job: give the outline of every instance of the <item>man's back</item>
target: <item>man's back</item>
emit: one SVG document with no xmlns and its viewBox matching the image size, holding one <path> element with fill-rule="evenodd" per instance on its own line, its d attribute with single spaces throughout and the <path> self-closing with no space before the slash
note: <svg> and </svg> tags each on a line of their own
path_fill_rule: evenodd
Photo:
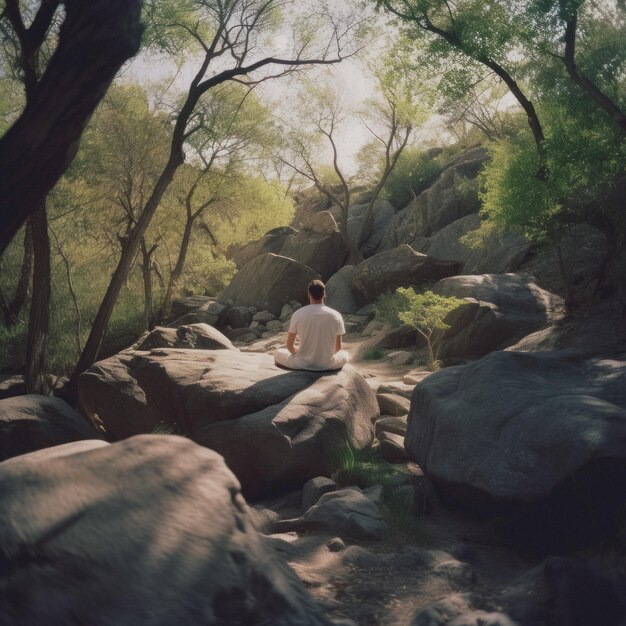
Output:
<svg viewBox="0 0 626 626">
<path fill-rule="evenodd" d="M 344 323 L 341 314 L 333 309 L 323 304 L 309 304 L 296 311 L 292 316 L 289 329 L 289 333 L 296 333 L 300 341 L 300 345 L 297 354 L 298 367 L 306 369 L 327 369 L 332 366 L 335 349 L 335 343 L 337 336 L 345 333 Z"/>
</svg>

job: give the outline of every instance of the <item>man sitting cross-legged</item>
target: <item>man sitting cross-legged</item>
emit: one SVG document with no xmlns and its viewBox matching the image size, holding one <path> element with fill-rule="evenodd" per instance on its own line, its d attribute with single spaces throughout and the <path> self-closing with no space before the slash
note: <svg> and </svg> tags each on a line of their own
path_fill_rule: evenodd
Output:
<svg viewBox="0 0 626 626">
<path fill-rule="evenodd" d="M 345 332 L 344 322 L 340 313 L 324 304 L 325 296 L 325 285 L 319 280 L 313 280 L 308 287 L 309 305 L 297 310 L 292 316 L 288 332 L 287 347 L 277 349 L 274 355 L 275 363 L 291 369 L 320 371 L 341 369 L 348 361 L 349 357 L 346 351 L 342 350 L 341 337 Z M 296 349 L 296 337 L 299 341 L 299 345 Z"/>
</svg>

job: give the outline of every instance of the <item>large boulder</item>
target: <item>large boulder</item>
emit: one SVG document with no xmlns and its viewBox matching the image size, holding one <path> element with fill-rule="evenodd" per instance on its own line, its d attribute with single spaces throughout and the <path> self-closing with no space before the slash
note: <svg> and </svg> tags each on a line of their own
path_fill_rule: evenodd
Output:
<svg viewBox="0 0 626 626">
<path fill-rule="evenodd" d="M 554 531 L 553 538 L 576 531 L 583 538 L 596 531 L 615 531 L 623 510 L 626 491 L 626 354 L 589 358 L 561 351 L 535 353 L 495 352 L 472 364 L 447 368 L 431 375 L 415 387 L 411 402 L 405 445 L 412 457 L 449 497 L 480 509 L 492 506 L 513 512 L 518 526 L 528 533 Z"/>
<path fill-rule="evenodd" d="M 94 365 L 79 378 L 79 393 L 82 410 L 89 416 L 97 415 L 104 425 L 110 438 L 118 439 L 141 433 L 151 432 L 160 424 L 167 424 L 200 443 L 219 452 L 240 480 L 246 495 L 253 497 L 292 486 L 300 486 L 313 477 L 332 474 L 341 451 L 348 445 L 360 449 L 370 444 L 373 438 L 372 418 L 378 415 L 377 400 L 365 381 L 350 365 L 337 372 L 326 373 L 282 370 L 274 365 L 272 357 L 266 354 L 229 351 L 155 350 L 149 353 L 126 351 Z"/>
<path fill-rule="evenodd" d="M 440 280 L 432 290 L 441 295 L 467 299 L 467 303 L 449 315 L 447 319 L 450 327 L 444 334 L 440 343 L 438 355 L 443 359 L 458 358 L 476 358 L 513 343 L 528 334 L 559 319 L 562 314 L 563 302 L 561 298 L 538 287 L 532 277 L 515 274 L 485 274 L 456 276 Z"/>
<path fill-rule="evenodd" d="M 366 258 L 375 254 L 378 250 L 382 242 L 384 234 L 389 224 L 393 219 L 396 213 L 392 205 L 386 200 L 382 199 L 378 199 L 374 204 L 372 216 L 373 217 L 371 230 L 360 249 L 362 255 Z M 348 213 L 348 232 L 351 240 L 356 241 L 359 235 L 369 207 L 369 199 L 361 203 L 355 203 L 350 206 Z M 340 219 L 340 210 L 336 207 L 333 213 L 336 219 Z"/>
<path fill-rule="evenodd" d="M 418 245 L 422 237 L 429 237 L 446 226 L 467 215 L 477 212 L 480 206 L 476 177 L 488 159 L 487 151 L 480 146 L 462 154 L 447 166 L 434 184 L 419 195 L 409 206 L 398 213 L 388 225 L 379 249 L 390 249 L 403 244 Z"/>
<path fill-rule="evenodd" d="M 481 217 L 473 213 L 453 222 L 437 232 L 433 236 L 414 241 L 412 246 L 415 250 L 436 259 L 458 261 L 461 265 L 463 273 L 468 274 L 493 273 L 505 273 L 516 269 L 528 255 L 532 245 L 520 234 L 513 232 L 497 230 L 486 236 L 476 248 L 469 247 L 461 238 L 480 228 Z"/>
<path fill-rule="evenodd" d="M 242 267 L 219 297 L 222 302 L 232 301 L 233 305 L 253 306 L 260 310 L 268 310 L 278 317 L 281 313 L 282 307 L 287 303 L 295 300 L 303 304 L 307 303 L 307 286 L 312 280 L 321 278 L 319 273 L 307 266 L 292 259 L 267 252 Z"/>
<path fill-rule="evenodd" d="M 328 306 L 346 314 L 353 314 L 360 310 L 363 304 L 363 298 L 352 289 L 352 280 L 356 268 L 352 265 L 346 265 L 334 274 L 326 284 L 326 299 Z"/>
<path fill-rule="evenodd" d="M 16 456 L 70 442 L 91 439 L 100 439 L 101 437 L 97 432 L 86 420 L 63 401 L 57 398 L 38 395 L 23 395 L 0 400 L 0 461 Z"/>
<path fill-rule="evenodd" d="M 458 273 L 460 266 L 457 262 L 436 260 L 415 251 L 408 245 L 402 245 L 390 250 L 386 250 L 367 259 L 357 266 L 352 279 L 352 287 L 366 299 L 372 301 L 387 291 L 392 291 L 399 287 L 408 287 L 436 281 L 447 276 L 451 276 Z"/>
<path fill-rule="evenodd" d="M 66 448 L 57 456 L 53 447 L 47 455 L 27 455 L 0 465 L 0 551 L 3 555 L 3 575 L 0 579 L 1 622 L 8 625 L 49 624 L 131 625 L 142 624 L 233 624 L 328 625 L 328 621 L 290 569 L 264 543 L 252 525 L 237 481 L 218 454 L 182 438 L 171 436 L 144 436 L 89 451 L 79 444 L 75 454 Z"/>
<path fill-rule="evenodd" d="M 320 274 L 323 281 L 327 280 L 343 265 L 347 252 L 343 239 L 336 222 L 330 212 L 324 211 L 314 214 L 307 220 L 300 231 L 286 238 L 280 252 L 282 256 L 291 258 L 311 268 Z"/>
<path fill-rule="evenodd" d="M 294 235 L 297 231 L 293 228 L 289 226 L 282 226 L 270 230 L 264 236 L 257 240 L 248 243 L 232 254 L 232 258 L 239 269 L 260 255 L 270 253 L 279 253 L 286 239 L 290 236 Z"/>
<path fill-rule="evenodd" d="M 314 186 L 312 186 L 294 194 L 294 198 L 296 203 L 296 210 L 291 224 L 297 229 L 301 228 L 306 221 L 312 216 L 318 212 L 327 210 L 330 206 L 330 200 Z M 332 190 L 337 192 L 337 189 Z"/>
<path fill-rule="evenodd" d="M 143 335 L 133 348 L 142 351 L 148 351 L 155 348 L 186 348 L 210 350 L 217 349 L 224 349 L 237 350 L 230 340 L 218 330 L 207 324 L 198 323 L 196 324 L 183 325 L 177 328 L 156 327 Z"/>
</svg>

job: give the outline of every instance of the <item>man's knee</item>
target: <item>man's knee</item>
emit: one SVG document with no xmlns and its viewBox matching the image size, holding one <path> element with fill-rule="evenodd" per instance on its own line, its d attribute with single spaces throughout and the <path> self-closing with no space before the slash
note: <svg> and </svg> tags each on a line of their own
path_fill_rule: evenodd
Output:
<svg viewBox="0 0 626 626">
<path fill-rule="evenodd" d="M 274 354 L 274 359 L 275 363 L 287 367 L 289 366 L 291 354 L 287 348 L 278 348 Z"/>
<path fill-rule="evenodd" d="M 344 350 L 341 350 L 333 355 L 333 369 L 340 369 L 346 365 L 349 361 L 349 356 L 348 352 Z"/>
</svg>

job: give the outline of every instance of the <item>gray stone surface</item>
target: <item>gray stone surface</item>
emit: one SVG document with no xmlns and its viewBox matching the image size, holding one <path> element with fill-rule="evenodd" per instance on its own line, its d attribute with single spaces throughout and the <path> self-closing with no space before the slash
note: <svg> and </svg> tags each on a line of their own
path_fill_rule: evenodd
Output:
<svg viewBox="0 0 626 626">
<path fill-rule="evenodd" d="M 232 300 L 235 305 L 255 306 L 260 310 L 269 310 L 276 316 L 280 315 L 283 305 L 294 300 L 303 303 L 307 303 L 307 286 L 312 280 L 321 278 L 319 274 L 311 268 L 286 257 L 268 253 L 258 257 L 240 269 L 226 289 L 219 296 L 220 301 Z"/>
<path fill-rule="evenodd" d="M 257 240 L 251 242 L 242 247 L 234 253 L 232 258 L 239 269 L 259 256 L 268 253 L 272 253 L 279 254 L 286 238 L 296 233 L 295 229 L 289 226 L 282 226 L 268 231 L 264 236 Z"/>
<path fill-rule="evenodd" d="M 473 505 L 492 504 L 507 508 L 518 502 L 517 514 L 520 520 L 525 510 L 532 511 L 531 503 L 539 503 L 550 513 L 559 533 L 579 523 L 582 533 L 587 513 L 593 525 L 616 524 L 614 507 L 621 508 L 626 487 L 626 354 L 588 358 L 570 353 L 557 351 L 532 354 L 497 351 L 470 365 L 450 367 L 433 374 L 414 388 L 405 444 L 412 457 L 448 496 Z"/>
<path fill-rule="evenodd" d="M 343 313 L 349 314 L 357 313 L 362 305 L 362 297 L 352 289 L 351 283 L 355 270 L 355 266 L 351 265 L 346 265 L 340 269 L 330 278 L 326 284 L 327 305 Z"/>
<path fill-rule="evenodd" d="M 143 335 L 133 348 L 140 351 L 147 351 L 156 348 L 226 349 L 236 350 L 229 338 L 213 327 L 202 323 L 179 326 L 178 328 L 156 327 Z"/>
<path fill-rule="evenodd" d="M 524 336 L 542 327 L 555 322 L 562 317 L 563 300 L 559 297 L 538 287 L 532 277 L 515 274 L 485 274 L 479 275 L 456 276 L 439 281 L 432 290 L 440 295 L 467 298 L 467 304 L 448 316 L 447 321 L 451 326 L 443 335 L 438 352 L 440 359 L 481 357 L 491 351 L 511 345 Z"/>
<path fill-rule="evenodd" d="M 418 248 L 424 237 L 428 237 L 455 221 L 467 215 L 477 212 L 480 207 L 476 177 L 482 168 L 488 157 L 485 148 L 477 147 L 464 153 L 445 169 L 435 183 L 423 192 L 406 208 L 399 212 L 387 226 L 380 248 L 382 250 L 391 249 L 402 244 L 415 244 Z"/>
<path fill-rule="evenodd" d="M 218 454 L 182 438 L 170 436 L 144 436 L 89 451 L 82 449 L 74 455 L 44 458 L 27 455 L 0 466 L 0 552 L 4 555 L 0 591 L 3 624 L 89 624 L 93 626 L 152 624 L 236 624 L 325 625 L 330 623 L 289 568 L 264 543 L 251 524 L 237 481 Z"/>
<path fill-rule="evenodd" d="M 147 353 L 127 351 L 95 364 L 79 378 L 79 395 L 82 408 L 89 416 L 98 414 L 111 438 L 118 439 L 141 433 L 149 433 L 160 423 L 170 424 L 199 443 L 219 452 L 243 484 L 244 492 L 253 498 L 270 491 L 304 484 L 310 478 L 330 474 L 336 466 L 338 451 L 347 445 L 359 448 L 369 445 L 373 438 L 372 419 L 378 415 L 376 400 L 364 379 L 350 365 L 335 373 L 288 371 L 275 367 L 271 355 L 250 352 L 183 350 L 161 349 Z"/>
<path fill-rule="evenodd" d="M 383 251 L 365 260 L 356 267 L 352 280 L 352 288 L 368 300 L 372 301 L 382 294 L 388 291 L 392 292 L 399 287 L 408 287 L 436 281 L 448 276 L 458 273 L 460 266 L 457 262 L 436 260 L 417 252 L 407 245 L 401 245 L 396 248 Z"/>
<path fill-rule="evenodd" d="M 410 406 L 410 401 L 403 396 L 389 393 L 377 393 L 376 398 L 382 415 L 396 416 L 400 416 L 408 414 Z"/>
<path fill-rule="evenodd" d="M 307 510 L 312 506 L 316 504 L 319 499 L 324 493 L 328 493 L 337 490 L 337 484 L 330 478 L 319 476 L 308 481 L 303 485 L 302 502 L 302 507 L 305 512 Z"/>
<path fill-rule="evenodd" d="M 404 436 L 394 433 L 383 431 L 377 436 L 379 437 L 381 454 L 385 460 L 391 463 L 398 463 L 406 461 L 410 459 L 404 445 Z"/>
<path fill-rule="evenodd" d="M 0 461 L 38 450 L 70 442 L 93 439 L 101 439 L 101 435 L 80 415 L 61 399 L 32 394 L 7 398 L 0 401 Z"/>
<path fill-rule="evenodd" d="M 291 258 L 311 268 L 320 274 L 322 280 L 326 281 L 343 265 L 347 252 L 343 239 L 333 216 L 327 211 L 322 211 L 311 216 L 298 232 L 286 238 L 280 250 L 280 255 Z"/>
</svg>

